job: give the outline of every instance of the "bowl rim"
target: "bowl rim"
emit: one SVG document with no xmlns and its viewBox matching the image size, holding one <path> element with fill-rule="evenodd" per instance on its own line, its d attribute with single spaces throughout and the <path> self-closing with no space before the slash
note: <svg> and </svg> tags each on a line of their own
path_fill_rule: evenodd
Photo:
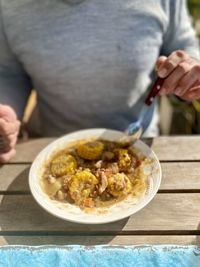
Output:
<svg viewBox="0 0 200 267">
<path fill-rule="evenodd" d="M 156 161 L 158 168 L 159 174 L 159 178 L 157 182 L 157 186 L 154 189 L 154 191 L 152 195 L 139 207 L 135 208 L 135 212 L 130 212 L 121 216 L 119 217 L 121 218 L 107 220 L 103 221 L 88 221 L 72 219 L 64 217 L 61 215 L 57 214 L 47 207 L 40 199 L 40 196 L 38 200 L 38 195 L 39 193 L 34 190 L 32 178 L 33 172 L 34 172 L 35 164 L 37 164 L 37 159 L 48 150 L 52 150 L 48 153 L 51 155 L 57 149 L 53 148 L 58 142 L 60 142 L 65 141 L 65 139 L 76 134 L 77 135 L 84 134 L 85 132 L 90 133 L 88 132 L 95 133 L 102 133 L 105 131 L 115 134 L 119 134 L 123 135 L 124 133 L 120 131 L 106 128 L 88 128 L 90 129 L 85 129 L 77 131 L 71 132 L 55 139 L 55 140 L 51 142 L 41 150 L 40 151 L 34 159 L 31 165 L 29 172 L 28 184 L 32 195 L 38 204 L 46 211 L 56 217 L 66 221 L 75 223 L 80 224 L 86 224 L 91 225 L 104 224 L 119 221 L 131 216 L 148 205 L 155 196 L 157 193 L 160 187 L 162 178 L 162 171 L 160 163 L 158 158 L 155 153 L 149 146 L 139 139 L 134 143 L 137 143 L 147 147 L 150 150 L 153 157 Z M 74 139 L 74 141 L 79 140 L 83 139 L 85 138 L 80 136 L 80 138 L 78 138 Z M 68 141 L 65 143 L 70 142 L 74 142 L 72 141 Z M 96 138 L 92 136 L 91 138 Z"/>
</svg>

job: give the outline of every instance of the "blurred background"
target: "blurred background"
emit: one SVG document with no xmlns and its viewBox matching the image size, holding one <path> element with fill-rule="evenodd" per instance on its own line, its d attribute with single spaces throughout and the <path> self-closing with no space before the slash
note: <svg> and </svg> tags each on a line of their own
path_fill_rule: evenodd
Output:
<svg viewBox="0 0 200 267">
<path fill-rule="evenodd" d="M 200 100 L 196 100 L 190 103 L 181 100 L 173 96 L 160 98 L 159 109 L 160 107 L 160 135 L 183 135 L 200 134 Z M 34 130 L 37 129 L 37 114 L 37 109 L 35 109 L 37 96 L 35 91 L 33 90 L 27 105 L 23 121 L 24 128 L 23 133 L 24 138 L 28 137 L 27 129 L 32 132 L 34 136 L 37 136 L 37 132 Z M 194 27 L 197 33 L 198 38 L 200 39 L 200 0 L 188 0 L 188 9 L 191 16 L 191 20 Z"/>
</svg>

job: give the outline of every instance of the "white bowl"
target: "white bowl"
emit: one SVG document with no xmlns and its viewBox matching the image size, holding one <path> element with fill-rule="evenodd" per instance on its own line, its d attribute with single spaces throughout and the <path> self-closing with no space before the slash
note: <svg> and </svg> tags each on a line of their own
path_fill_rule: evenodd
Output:
<svg viewBox="0 0 200 267">
<path fill-rule="evenodd" d="M 158 191 L 161 181 L 161 169 L 159 161 L 154 152 L 146 144 L 139 140 L 135 141 L 134 147 L 138 148 L 146 157 L 151 159 L 151 163 L 147 167 L 146 171 L 148 172 L 148 187 L 145 193 L 137 201 L 133 198 L 128 198 L 108 208 L 107 212 L 99 214 L 100 213 L 86 213 L 77 206 L 66 203 L 62 203 L 55 200 L 51 200 L 41 187 L 40 180 L 41 182 L 41 176 L 44 170 L 44 162 L 48 160 L 52 154 L 54 152 L 62 148 L 70 142 L 77 140 L 88 138 L 99 138 L 111 141 L 117 140 L 124 135 L 122 132 L 105 129 L 89 129 L 87 130 L 83 130 L 68 134 L 54 141 L 41 151 L 35 159 L 31 167 L 29 174 L 29 186 L 34 197 L 41 207 L 53 215 L 65 220 L 79 223 L 90 224 L 99 224 L 113 222 L 127 217 L 135 213 L 143 208 L 151 201 Z"/>
</svg>

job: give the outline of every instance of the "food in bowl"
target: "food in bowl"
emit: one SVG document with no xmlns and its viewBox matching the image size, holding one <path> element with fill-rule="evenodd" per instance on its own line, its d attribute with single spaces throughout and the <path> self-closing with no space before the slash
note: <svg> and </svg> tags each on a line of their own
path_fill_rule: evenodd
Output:
<svg viewBox="0 0 200 267">
<path fill-rule="evenodd" d="M 45 164 L 44 170 L 41 179 L 42 188 L 51 199 L 63 202 L 67 202 L 75 205 L 85 211 L 90 211 L 96 208 L 105 207 L 109 207 L 131 195 L 138 198 L 146 191 L 148 183 L 147 176 L 144 171 L 144 167 L 146 160 L 145 156 L 140 153 L 129 143 L 122 143 L 114 141 L 110 141 L 101 139 L 85 139 L 70 143 L 61 150 L 55 152 Z"/>
</svg>

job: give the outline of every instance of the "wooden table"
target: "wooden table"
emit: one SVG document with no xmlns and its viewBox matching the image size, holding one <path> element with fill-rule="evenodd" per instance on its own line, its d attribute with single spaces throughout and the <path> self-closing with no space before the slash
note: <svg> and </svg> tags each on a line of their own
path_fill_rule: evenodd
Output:
<svg viewBox="0 0 200 267">
<path fill-rule="evenodd" d="M 192 136 L 190 137 L 161 137 L 146 140 L 159 157 L 161 163 L 163 174 L 161 187 L 155 198 L 143 209 L 134 215 L 126 219 L 113 223 L 102 225 L 84 225 L 67 222 L 56 218 L 45 211 L 38 205 L 31 195 L 28 184 L 28 174 L 30 165 L 34 158 L 40 150 L 53 140 L 48 138 L 34 140 L 19 144 L 17 147 L 17 155 L 11 163 L 3 165 L 0 170 L 0 245 L 11 244 L 41 245 L 46 244 L 71 244 L 94 245 L 102 244 L 121 245 L 150 244 L 196 244 L 200 245 L 200 136 Z"/>
</svg>

